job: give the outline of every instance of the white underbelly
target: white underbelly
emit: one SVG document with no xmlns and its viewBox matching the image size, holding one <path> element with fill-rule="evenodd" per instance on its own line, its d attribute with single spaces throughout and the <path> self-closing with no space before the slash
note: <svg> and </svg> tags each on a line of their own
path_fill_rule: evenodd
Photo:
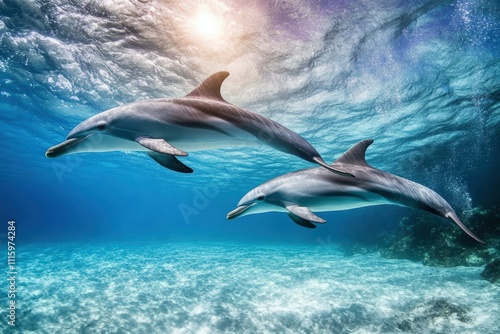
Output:
<svg viewBox="0 0 500 334">
<path fill-rule="evenodd" d="M 301 205 L 309 207 L 311 211 L 321 212 L 330 211 L 338 211 L 347 210 L 371 206 L 390 204 L 394 204 L 385 198 L 376 194 L 372 193 L 365 193 L 363 198 L 356 196 L 350 196 L 348 195 L 309 199 L 305 199 L 299 202 L 304 202 Z"/>
<path fill-rule="evenodd" d="M 259 145 L 260 144 L 255 138 L 250 135 L 239 136 L 229 136 L 222 133 L 201 129 L 197 129 L 188 133 L 182 134 L 178 136 L 165 139 L 169 144 L 177 148 L 186 152 L 191 152 L 216 149 Z M 94 135 L 80 143 L 78 149 L 72 153 L 81 152 L 98 152 L 121 151 L 150 151 L 135 141 L 107 135 Z"/>
</svg>

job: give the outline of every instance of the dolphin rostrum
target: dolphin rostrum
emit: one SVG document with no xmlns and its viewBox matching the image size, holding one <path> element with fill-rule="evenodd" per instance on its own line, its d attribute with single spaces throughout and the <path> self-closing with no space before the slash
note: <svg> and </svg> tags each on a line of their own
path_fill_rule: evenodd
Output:
<svg viewBox="0 0 500 334">
<path fill-rule="evenodd" d="M 222 71 L 211 75 L 185 97 L 174 99 L 161 98 L 136 102 L 113 108 L 91 117 L 78 125 L 69 134 L 66 141 L 48 149 L 45 155 L 50 158 L 73 153 L 107 151 L 146 151 L 149 156 L 161 165 L 178 172 L 191 173 L 193 170 L 178 160 L 176 156 L 186 156 L 188 151 L 210 150 L 211 149 L 264 144 L 284 152 L 295 155 L 307 161 L 316 163 L 340 175 L 353 176 L 347 172 L 326 164 L 315 148 L 298 134 L 263 116 L 239 108 L 225 101 L 222 97 L 220 91 L 222 83 L 230 73 Z"/>
<path fill-rule="evenodd" d="M 271 211 L 286 212 L 295 223 L 304 227 L 311 228 L 317 227 L 312 223 L 325 223 L 325 220 L 316 215 L 311 211 L 335 211 L 375 205 L 392 204 L 420 209 L 451 219 L 466 233 L 479 242 L 484 243 L 462 223 L 448 202 L 432 190 L 422 185 L 386 172 L 374 168 L 367 164 L 365 157 L 366 150 L 373 140 L 364 140 L 352 147 L 331 165 L 334 169 L 347 170 L 355 177 L 342 177 L 330 172 L 323 168 L 311 168 L 298 171 L 279 176 L 258 186 L 247 193 L 240 201 L 237 208 L 227 214 L 227 218 L 232 219 L 246 215 Z"/>
</svg>

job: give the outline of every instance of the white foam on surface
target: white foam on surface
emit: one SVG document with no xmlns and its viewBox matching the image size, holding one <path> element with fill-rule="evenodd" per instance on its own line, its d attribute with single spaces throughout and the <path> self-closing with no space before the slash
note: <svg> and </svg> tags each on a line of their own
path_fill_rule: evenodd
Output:
<svg viewBox="0 0 500 334">
<path fill-rule="evenodd" d="M 13 114 L 16 106 L 22 106 L 16 130 L 27 128 L 30 136 L 40 138 L 40 152 L 63 140 L 69 131 L 84 119 L 112 107 L 135 101 L 159 97 L 181 97 L 211 73 L 227 69 L 231 74 L 222 87 L 222 94 L 228 101 L 277 121 L 306 138 L 326 157 L 341 153 L 360 140 L 372 137 L 377 141 L 369 150 L 369 157 L 377 162 L 376 167 L 401 174 L 408 172 L 407 160 L 413 168 L 422 150 L 442 149 L 442 160 L 451 155 L 459 158 L 457 168 L 467 168 L 461 153 L 443 149 L 456 144 L 466 146 L 475 143 L 467 155 L 473 163 L 491 145 L 486 134 L 498 127 L 500 111 L 495 96 L 500 65 L 494 36 L 498 36 L 497 18 L 490 14 L 496 6 L 491 2 L 460 1 L 460 5 L 430 1 L 405 2 L 389 0 L 378 2 L 363 0 L 345 2 L 275 1 L 199 1 L 167 3 L 160 1 L 135 1 L 77 2 L 65 0 L 54 0 L 45 5 L 35 1 L 11 1 L 0 9 L 0 32 L 3 44 L 0 59 L 0 94 L 7 99 L 7 110 Z M 278 170 L 292 170 L 311 166 L 274 150 L 251 148 L 212 152 L 189 152 L 202 178 L 224 182 L 224 175 L 216 176 L 203 170 L 210 167 L 209 161 L 225 166 L 229 160 L 241 163 L 240 152 L 252 157 L 251 166 L 274 163 Z M 224 23 L 223 34 L 216 39 L 200 44 L 198 31 L 192 36 L 193 23 L 200 12 L 216 13 Z M 259 181 L 267 176 L 267 171 L 244 168 L 232 168 L 233 173 Z M 119 164 L 153 172 L 158 168 L 154 163 L 137 164 L 121 153 L 117 159 Z M 95 163 L 96 168 L 108 169 L 103 163 L 112 157 L 107 153 Z M 32 127 L 34 116 L 43 119 L 49 127 Z M 8 146 L 21 150 L 18 141 L 9 138 Z M 10 171 L 10 165 L 0 161 L 0 168 Z M 383 159 L 387 152 L 392 152 L 393 159 Z M 431 164 L 441 164 L 441 159 L 433 159 Z M 32 162 L 28 167 L 35 169 L 38 165 Z"/>
</svg>

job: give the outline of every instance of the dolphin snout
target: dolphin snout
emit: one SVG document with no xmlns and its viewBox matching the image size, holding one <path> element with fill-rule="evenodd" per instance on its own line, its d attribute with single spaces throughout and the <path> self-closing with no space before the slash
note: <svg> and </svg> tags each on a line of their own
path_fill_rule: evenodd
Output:
<svg viewBox="0 0 500 334">
<path fill-rule="evenodd" d="M 44 155 L 48 158 L 55 158 L 69 153 L 73 150 L 74 146 L 86 138 L 88 136 L 84 136 L 82 137 L 69 139 L 59 144 L 49 148 Z"/>
<path fill-rule="evenodd" d="M 229 220 L 237 218 L 242 215 L 245 211 L 257 203 L 251 203 L 253 204 L 245 205 L 241 205 L 227 214 L 226 218 Z"/>
</svg>

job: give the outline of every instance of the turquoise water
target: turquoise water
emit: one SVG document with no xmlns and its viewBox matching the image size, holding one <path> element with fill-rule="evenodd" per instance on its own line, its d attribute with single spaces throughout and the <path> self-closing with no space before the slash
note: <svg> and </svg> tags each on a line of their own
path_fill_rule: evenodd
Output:
<svg viewBox="0 0 500 334">
<path fill-rule="evenodd" d="M 16 297 L 9 297 L 9 267 L 0 278 L 0 332 L 54 333 L 499 333 L 500 287 L 481 278 L 484 265 L 500 255 L 498 220 L 500 177 L 500 6 L 497 0 L 413 1 L 386 0 L 268 1 L 209 0 L 205 1 L 129 0 L 111 1 L 31 0 L 0 0 L 0 261 L 8 262 L 7 241 L 15 242 Z M 372 166 L 428 186 L 444 197 L 474 233 L 488 242 L 485 247 L 450 237 L 460 229 L 449 220 L 406 208 L 383 206 L 320 214 L 328 222 L 311 231 L 298 226 L 282 213 L 258 214 L 229 221 L 225 218 L 246 192 L 271 178 L 313 165 L 294 156 L 263 146 L 192 152 L 180 159 L 195 171 L 186 175 L 166 170 L 141 152 L 85 153 L 46 159 L 46 149 L 63 141 L 76 124 L 107 109 L 144 99 L 183 97 L 210 74 L 223 70 L 231 73 L 222 86 L 222 96 L 231 103 L 274 120 L 306 138 L 329 163 L 362 139 L 375 139 L 365 157 Z M 427 267 L 418 262 L 383 258 L 382 244 L 416 247 L 400 251 L 409 254 L 435 249 L 420 260 L 427 263 L 432 252 L 441 263 L 454 263 L 455 268 Z M 9 301 L 16 300 L 16 327 L 8 325 Z M 8 221 L 15 221 L 15 239 L 8 240 Z M 464 262 L 457 262 L 455 254 L 463 254 Z M 356 248 L 360 255 L 344 256 Z"/>
<path fill-rule="evenodd" d="M 500 291 L 497 287 L 479 278 L 480 268 L 430 268 L 414 262 L 384 259 L 376 255 L 345 256 L 333 245 L 316 246 L 296 244 L 178 242 L 174 243 L 97 243 L 35 244 L 22 247 L 19 259 L 19 307 L 18 329 L 23 333 L 249 333 L 398 333 L 402 332 L 437 333 L 497 333 L 500 329 Z"/>
</svg>

